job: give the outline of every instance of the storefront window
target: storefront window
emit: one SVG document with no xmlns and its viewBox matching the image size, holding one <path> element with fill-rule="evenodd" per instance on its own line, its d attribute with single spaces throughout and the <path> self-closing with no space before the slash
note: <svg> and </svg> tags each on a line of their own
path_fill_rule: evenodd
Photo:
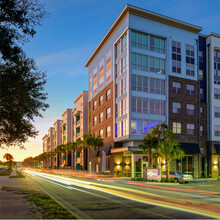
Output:
<svg viewBox="0 0 220 220">
<path fill-rule="evenodd" d="M 131 156 L 124 156 L 124 161 L 123 168 L 124 166 L 123 175 L 125 177 L 131 177 Z"/>
<path fill-rule="evenodd" d="M 141 156 L 139 156 L 135 155 L 134 158 L 134 168 L 135 176 L 134 174 L 135 178 L 141 178 Z"/>
</svg>

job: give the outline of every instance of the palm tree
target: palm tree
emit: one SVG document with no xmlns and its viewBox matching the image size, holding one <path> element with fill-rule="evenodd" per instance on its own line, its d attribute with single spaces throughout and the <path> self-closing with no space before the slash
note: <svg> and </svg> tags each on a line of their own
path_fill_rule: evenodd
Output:
<svg viewBox="0 0 220 220">
<path fill-rule="evenodd" d="M 153 133 L 148 133 L 141 142 L 142 143 L 138 145 L 138 148 L 144 151 L 144 154 L 148 153 L 148 167 L 152 168 L 153 163 L 152 165 L 151 161 L 152 155 L 152 150 L 157 149 L 158 143 L 158 139 L 153 135 L 151 134 Z"/>
<path fill-rule="evenodd" d="M 170 163 L 172 159 L 179 159 L 185 155 L 183 150 L 182 152 L 181 148 L 180 150 L 179 144 L 178 142 L 171 140 L 165 140 L 160 143 L 160 146 L 159 151 L 162 158 L 164 158 L 166 166 L 166 177 L 169 182 L 170 180 Z"/>
<path fill-rule="evenodd" d="M 4 153 L 3 159 L 6 159 L 7 162 L 13 161 L 14 159 L 12 155 L 8 153 L 6 153 L 5 155 Z"/>
</svg>

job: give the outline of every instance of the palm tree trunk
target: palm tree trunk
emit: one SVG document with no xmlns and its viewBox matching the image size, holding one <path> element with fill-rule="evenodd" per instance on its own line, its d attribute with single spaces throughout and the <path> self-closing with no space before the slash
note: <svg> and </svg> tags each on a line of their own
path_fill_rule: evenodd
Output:
<svg viewBox="0 0 220 220">
<path fill-rule="evenodd" d="M 152 168 L 151 167 L 151 152 L 152 151 L 148 150 L 148 167 Z"/>
<path fill-rule="evenodd" d="M 167 181 L 170 182 L 170 163 L 167 159 L 166 161 L 166 173 Z"/>
</svg>

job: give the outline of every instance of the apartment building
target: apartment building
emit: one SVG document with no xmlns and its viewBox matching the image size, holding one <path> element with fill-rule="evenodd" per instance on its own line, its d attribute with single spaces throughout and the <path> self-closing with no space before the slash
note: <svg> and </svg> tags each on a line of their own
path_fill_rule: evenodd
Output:
<svg viewBox="0 0 220 220">
<path fill-rule="evenodd" d="M 64 113 L 62 115 L 62 121 L 60 122 L 61 132 L 61 138 L 62 142 L 60 142 L 64 145 L 71 142 L 72 138 L 72 109 L 66 109 Z M 61 163 L 60 167 L 67 168 L 71 168 L 71 152 L 67 151 L 66 154 L 62 154 Z"/>
<path fill-rule="evenodd" d="M 76 142 L 79 137 L 82 141 L 83 139 L 83 135 L 87 133 L 88 133 L 88 91 L 84 91 L 74 100 L 75 107 L 72 111 L 72 141 Z M 72 151 L 72 168 L 75 170 L 87 169 L 88 165 L 87 164 L 87 155 L 88 157 L 87 151 L 83 149 L 83 150 L 73 153 Z"/>
<path fill-rule="evenodd" d="M 149 132 L 151 128 L 161 123 L 166 122 L 174 132 L 177 140 L 181 143 L 181 147 L 186 151 L 187 157 L 182 163 L 182 169 L 193 172 L 196 170 L 195 178 L 198 174 L 200 165 L 199 158 L 200 151 L 198 122 L 200 116 L 199 112 L 200 108 L 198 95 L 200 91 L 198 75 L 198 54 L 199 32 L 203 28 L 133 6 L 127 5 L 121 13 L 89 59 L 85 66 L 88 67 L 89 81 L 89 100 L 91 108 L 98 102 L 104 91 L 112 82 L 113 98 L 112 104 L 108 103 L 112 110 L 113 116 L 112 122 L 113 126 L 112 132 L 113 136 L 113 147 L 110 151 L 114 158 L 114 174 L 125 176 L 137 177 L 142 175 L 143 166 L 147 163 L 147 155 L 143 155 L 137 147 L 143 137 Z M 93 130 L 98 129 L 99 124 L 98 115 L 95 117 L 89 117 L 90 123 L 94 125 Z M 107 73 L 108 57 L 111 57 L 111 71 Z M 179 164 L 175 162 L 172 167 L 176 170 L 180 169 Z"/>
<path fill-rule="evenodd" d="M 214 176 L 220 175 L 220 34 L 211 33 L 206 36 L 206 57 L 207 57 L 206 61 L 207 65 L 206 67 L 208 75 L 207 78 L 207 84 L 208 88 L 207 92 L 208 104 L 208 162 L 208 171 Z"/>
<path fill-rule="evenodd" d="M 46 135 L 48 134 L 44 135 L 43 139 L 42 137 L 43 145 L 43 153 L 49 152 L 48 151 L 48 135 Z M 47 166 L 47 160 L 46 158 L 43 162 L 43 167 L 46 168 Z"/>
<path fill-rule="evenodd" d="M 62 141 L 61 130 L 61 126 L 62 120 L 56 120 L 54 124 L 53 123 L 54 127 L 53 134 L 54 145 L 54 149 L 56 149 L 57 146 L 61 145 Z M 54 168 L 58 168 L 60 165 L 61 158 L 61 154 L 58 154 L 54 156 L 54 162 L 52 167 Z"/>
</svg>

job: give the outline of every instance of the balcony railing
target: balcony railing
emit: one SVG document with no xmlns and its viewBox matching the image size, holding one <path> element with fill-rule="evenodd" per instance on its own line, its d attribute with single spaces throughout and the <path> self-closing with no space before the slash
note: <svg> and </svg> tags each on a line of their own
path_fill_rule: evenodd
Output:
<svg viewBox="0 0 220 220">
<path fill-rule="evenodd" d="M 80 120 L 78 120 L 77 122 L 76 120 L 76 125 L 79 125 L 80 124 Z"/>
</svg>

